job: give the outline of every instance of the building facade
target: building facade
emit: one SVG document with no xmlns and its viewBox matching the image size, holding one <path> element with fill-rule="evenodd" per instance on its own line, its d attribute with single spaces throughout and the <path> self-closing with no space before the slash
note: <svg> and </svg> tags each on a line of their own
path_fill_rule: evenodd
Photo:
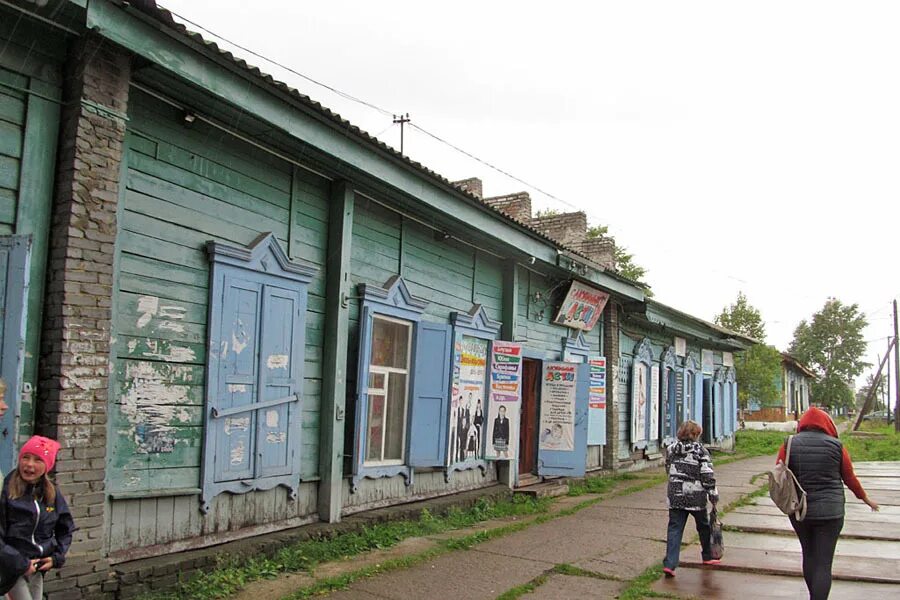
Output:
<svg viewBox="0 0 900 600">
<path fill-rule="evenodd" d="M 38 431 L 63 443 L 56 475 L 80 526 L 67 566 L 47 580 L 48 597 L 112 598 L 123 595 L 121 572 L 146 560 L 424 498 L 603 469 L 635 468 L 651 462 L 682 417 L 709 418 L 710 443 L 727 446 L 734 428 L 734 377 L 726 356 L 742 344 L 718 328 L 646 300 L 642 287 L 614 274 L 608 240 L 587 240 L 579 218 L 534 221 L 518 201 L 514 215 L 469 186 L 454 184 L 397 153 L 321 106 L 187 31 L 152 2 L 14 1 L 0 5 L 0 231 L 6 276 L 1 364 L 12 401 L 0 461 L 9 470 L 21 440 Z"/>
</svg>

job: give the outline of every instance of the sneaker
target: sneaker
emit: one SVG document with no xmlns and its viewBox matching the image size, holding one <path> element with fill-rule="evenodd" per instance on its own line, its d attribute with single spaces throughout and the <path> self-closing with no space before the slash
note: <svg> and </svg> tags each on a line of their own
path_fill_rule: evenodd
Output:
<svg viewBox="0 0 900 600">
<path fill-rule="evenodd" d="M 663 571 L 664 573 L 667 578 L 671 578 L 675 577 L 675 570 L 664 566 Z"/>
<path fill-rule="evenodd" d="M 716 565 L 721 563 L 721 559 L 710 559 L 708 560 L 704 560 L 703 559 L 702 564 L 707 565 Z"/>
</svg>

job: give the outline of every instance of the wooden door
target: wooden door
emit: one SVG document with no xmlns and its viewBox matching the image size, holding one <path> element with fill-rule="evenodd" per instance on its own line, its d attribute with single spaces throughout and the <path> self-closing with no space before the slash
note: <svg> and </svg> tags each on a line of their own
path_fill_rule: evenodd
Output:
<svg viewBox="0 0 900 600">
<path fill-rule="evenodd" d="M 541 365 L 540 361 L 525 358 L 523 362 L 523 380 L 520 422 L 519 461 L 519 474 L 525 474 L 534 473 L 536 468 L 537 440 L 537 394 Z"/>
</svg>

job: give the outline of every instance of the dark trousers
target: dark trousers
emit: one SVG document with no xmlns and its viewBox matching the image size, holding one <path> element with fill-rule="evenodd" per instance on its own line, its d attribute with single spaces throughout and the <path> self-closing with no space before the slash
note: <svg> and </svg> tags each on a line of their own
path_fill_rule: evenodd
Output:
<svg viewBox="0 0 900 600">
<path fill-rule="evenodd" d="M 684 529 L 689 515 L 693 515 L 700 540 L 702 552 L 702 561 L 711 559 L 710 550 L 710 525 L 707 510 L 690 511 L 678 509 L 670 509 L 667 536 L 667 550 L 663 565 L 671 569 L 675 569 L 679 563 L 680 552 Z"/>
<path fill-rule="evenodd" d="M 810 600 L 827 600 L 829 595 L 832 581 L 832 564 L 837 541 L 844 523 L 844 518 L 817 520 L 805 520 L 799 523 L 790 515 L 790 521 L 799 539 L 802 550 L 802 566 L 804 578 L 810 595 Z"/>
</svg>

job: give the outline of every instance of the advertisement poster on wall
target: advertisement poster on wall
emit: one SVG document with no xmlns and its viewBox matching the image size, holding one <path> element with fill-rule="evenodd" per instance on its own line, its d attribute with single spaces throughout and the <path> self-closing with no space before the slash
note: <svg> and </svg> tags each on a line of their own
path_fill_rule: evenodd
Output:
<svg viewBox="0 0 900 600">
<path fill-rule="evenodd" d="M 509 342 L 496 341 L 492 344 L 490 374 L 490 396 L 488 425 L 489 436 L 485 453 L 488 460 L 507 460 L 516 458 L 519 444 L 519 425 L 522 377 L 522 348 L 520 344 Z"/>
<path fill-rule="evenodd" d="M 448 450 L 447 465 L 464 462 L 468 460 L 479 460 L 484 458 L 483 432 L 485 423 L 484 402 L 488 346 L 488 340 L 463 335 L 455 345 L 453 375 L 451 394 L 450 434 L 448 438 Z"/>
<path fill-rule="evenodd" d="M 588 431 L 587 444 L 592 445 L 606 445 L 606 357 L 590 357 L 589 361 L 590 375 L 588 423 Z"/>
<path fill-rule="evenodd" d="M 577 282 L 573 281 L 553 323 L 576 329 L 590 331 L 596 325 L 609 298 L 609 294 Z"/>
<path fill-rule="evenodd" d="M 632 381 L 632 393 L 631 397 L 632 401 L 631 438 L 632 444 L 637 444 L 645 441 L 645 430 L 647 403 L 648 399 L 647 397 L 649 370 L 646 364 L 642 362 L 638 362 L 633 366 Z"/>
<path fill-rule="evenodd" d="M 543 450 L 574 451 L 574 433 L 576 402 L 576 374 L 578 365 L 571 363 L 548 363 L 546 367 L 541 389 L 541 405 L 539 449 Z"/>
</svg>

